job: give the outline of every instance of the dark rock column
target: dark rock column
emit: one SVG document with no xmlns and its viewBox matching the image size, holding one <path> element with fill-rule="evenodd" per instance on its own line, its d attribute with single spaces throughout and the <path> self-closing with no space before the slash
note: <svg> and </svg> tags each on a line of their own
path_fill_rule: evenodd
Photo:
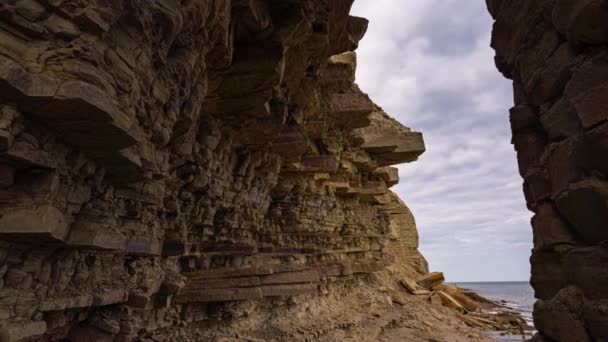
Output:
<svg viewBox="0 0 608 342">
<path fill-rule="evenodd" d="M 496 51 L 495 63 L 502 74 L 513 80 L 515 106 L 510 111 L 513 138 L 528 208 L 535 213 L 532 223 L 534 234 L 534 247 L 531 258 L 532 272 L 531 281 L 538 300 L 535 306 L 534 319 L 541 338 L 562 341 L 581 341 L 602 340 L 608 338 L 608 212 L 608 81 L 608 2 L 597 0 L 509 0 L 487 0 L 488 8 L 495 20 L 491 45 Z"/>
</svg>

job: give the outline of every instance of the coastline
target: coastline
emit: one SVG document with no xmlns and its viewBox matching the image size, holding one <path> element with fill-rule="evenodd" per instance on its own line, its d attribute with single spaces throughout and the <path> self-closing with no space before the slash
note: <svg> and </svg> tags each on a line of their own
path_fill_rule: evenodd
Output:
<svg viewBox="0 0 608 342">
<path fill-rule="evenodd" d="M 517 333 L 494 330 L 488 332 L 488 336 L 500 342 L 527 341 L 532 338 L 536 330 L 534 326 L 532 314 L 534 299 L 533 291 L 528 281 L 499 281 L 495 282 L 461 282 L 453 283 L 465 291 L 475 293 L 482 299 L 488 302 L 488 306 L 484 309 L 490 314 L 498 314 L 514 315 L 520 318 L 526 323 L 521 332 Z M 512 293 L 515 288 L 516 294 Z"/>
</svg>

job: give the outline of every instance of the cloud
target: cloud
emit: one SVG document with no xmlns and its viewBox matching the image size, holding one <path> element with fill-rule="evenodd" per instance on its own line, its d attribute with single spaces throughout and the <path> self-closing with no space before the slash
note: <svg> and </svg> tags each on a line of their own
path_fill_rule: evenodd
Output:
<svg viewBox="0 0 608 342">
<path fill-rule="evenodd" d="M 497 72 L 493 63 L 494 54 L 489 45 L 492 21 L 482 1 L 442 0 L 414 0 L 406 1 L 384 0 L 356 0 L 351 13 L 371 19 L 369 29 L 358 51 L 357 83 L 385 110 L 404 124 L 424 133 L 427 151 L 418 162 L 399 166 L 401 181 L 394 189 L 408 204 L 416 217 L 421 238 L 421 250 L 429 261 L 432 269 L 444 271 L 449 280 L 520 280 L 528 278 L 529 270 L 528 258 L 532 244 L 530 214 L 526 209 L 510 135 L 507 109 L 512 105 L 511 84 Z"/>
</svg>

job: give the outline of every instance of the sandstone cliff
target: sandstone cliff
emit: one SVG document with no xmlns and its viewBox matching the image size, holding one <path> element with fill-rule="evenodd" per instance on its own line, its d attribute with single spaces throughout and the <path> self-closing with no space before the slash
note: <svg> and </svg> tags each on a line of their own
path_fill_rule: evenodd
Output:
<svg viewBox="0 0 608 342">
<path fill-rule="evenodd" d="M 352 0 L 186 0 L 182 1 L 96 0 L 10 0 L 0 2 L 0 313 L 2 339 L 13 341 L 25 338 L 128 341 L 156 335 L 155 341 L 189 340 L 193 326 L 202 327 L 234 309 L 232 302 L 263 307 L 278 298 L 305 293 L 317 298 L 358 285 L 368 274 L 390 264 L 404 272 L 426 273 L 426 263 L 417 250 L 417 234 L 411 211 L 388 189 L 399 181 L 395 164 L 414 161 L 424 150 L 422 136 L 393 120 L 354 84 L 355 50 L 367 27 L 366 19 L 348 16 Z M 586 180 L 573 196 L 602 196 L 597 180 Z M 576 255 L 596 255 L 601 249 L 582 249 Z M 574 147 L 566 141 L 559 147 Z"/>
<path fill-rule="evenodd" d="M 532 281 L 538 300 L 534 310 L 535 325 L 540 332 L 537 341 L 604 341 L 608 339 L 608 190 L 608 122 L 608 3 L 598 0 L 487 0 L 488 7 L 495 19 L 492 44 L 496 51 L 496 65 L 506 77 L 513 79 L 515 107 L 511 109 L 511 123 L 515 148 L 518 154 L 519 169 L 524 181 L 524 190 L 529 209 L 536 213 L 532 221 L 534 233 L 534 248 L 531 259 L 532 269 Z"/>
</svg>

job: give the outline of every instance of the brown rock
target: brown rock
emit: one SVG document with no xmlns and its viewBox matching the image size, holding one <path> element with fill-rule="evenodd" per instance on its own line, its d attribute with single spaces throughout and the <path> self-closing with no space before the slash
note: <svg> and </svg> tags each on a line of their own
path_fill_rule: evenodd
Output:
<svg viewBox="0 0 608 342">
<path fill-rule="evenodd" d="M 569 283 L 577 286 L 588 299 L 608 299 L 608 295 L 606 294 L 605 290 L 608 285 L 608 272 L 604 269 L 608 258 L 608 249 L 604 246 L 576 248 L 567 253 L 563 261 L 565 274 Z"/>
<path fill-rule="evenodd" d="M 535 297 L 541 299 L 550 299 L 562 288 L 566 286 L 567 282 L 565 273 L 563 268 L 562 259 L 559 254 L 545 251 L 534 251 L 530 259 L 532 276 L 531 274 L 531 284 L 535 291 Z"/>
<path fill-rule="evenodd" d="M 608 226 L 608 183 L 597 180 L 589 179 L 570 186 L 568 190 L 557 199 L 556 204 L 560 212 L 572 226 L 582 237 L 586 242 L 595 243 L 608 239 L 608 231 L 604 228 Z"/>
<path fill-rule="evenodd" d="M 422 287 L 427 289 L 431 289 L 436 286 L 443 284 L 445 280 L 443 273 L 439 272 L 434 272 L 426 275 L 416 280 L 417 284 Z"/>
<path fill-rule="evenodd" d="M 574 135 L 579 132 L 582 128 L 581 124 L 574 107 L 567 99 L 562 98 L 557 101 L 545 112 L 541 114 L 540 118 L 543 128 L 551 140 L 561 140 Z"/>
<path fill-rule="evenodd" d="M 138 309 L 145 309 L 151 301 L 151 297 L 146 294 L 141 292 L 136 292 L 134 291 L 129 293 L 127 302 L 126 304 L 131 307 Z"/>
<path fill-rule="evenodd" d="M 556 4 L 553 14 L 553 19 L 555 26 L 563 32 L 568 34 L 569 38 L 573 40 L 589 44 L 601 44 L 608 41 L 608 27 L 606 23 L 608 16 L 608 9 L 603 2 L 595 0 L 559 0 Z"/>
<path fill-rule="evenodd" d="M 45 321 L 31 321 L 25 322 L 11 324 L 3 326 L 0 330 L 0 340 L 4 342 L 14 342 L 21 341 L 38 337 L 44 334 L 47 329 L 47 325 Z"/>
<path fill-rule="evenodd" d="M 449 308 L 454 309 L 461 311 L 465 310 L 463 306 L 456 300 L 453 297 L 446 293 L 442 291 L 437 291 L 436 294 L 441 298 L 443 305 Z"/>
<path fill-rule="evenodd" d="M 42 205 L 33 207 L 14 207 L 16 208 L 7 207 L 0 209 L 3 213 L 0 217 L 0 234 L 8 238 L 13 237 L 19 239 L 34 241 L 38 240 L 57 241 L 62 241 L 66 239 L 70 223 L 68 218 L 56 207 L 49 205 Z"/>
<path fill-rule="evenodd" d="M 536 249 L 548 249 L 558 245 L 571 245 L 576 243 L 576 237 L 570 230 L 567 223 L 562 219 L 552 205 L 548 203 L 543 203 L 537 207 L 537 212 L 532 221 L 532 225 L 534 229 L 534 244 Z"/>
<path fill-rule="evenodd" d="M 261 276 L 260 279 L 261 284 L 277 284 L 300 283 L 307 283 L 309 282 L 316 283 L 320 281 L 319 275 L 316 270 L 303 270 L 305 271 L 293 272 L 276 273 L 274 274 Z"/>
<path fill-rule="evenodd" d="M 126 238 L 121 233 L 116 231 L 104 224 L 86 220 L 78 220 L 73 226 L 70 231 L 70 235 L 66 241 L 67 244 L 76 247 L 107 250 L 113 250 L 126 251 Z"/>
<path fill-rule="evenodd" d="M 304 294 L 313 294 L 318 292 L 318 286 L 315 284 L 290 284 L 288 285 L 265 285 L 260 287 L 262 296 L 266 297 L 289 296 Z"/>
<path fill-rule="evenodd" d="M 608 337 L 608 301 L 605 299 L 601 300 L 588 300 L 585 302 L 584 315 L 586 326 L 590 334 L 591 335 L 599 339 Z"/>
<path fill-rule="evenodd" d="M 90 326 L 75 326 L 70 330 L 69 335 L 71 341 L 89 341 L 110 342 L 114 341 L 113 336 L 94 327 Z"/>
<path fill-rule="evenodd" d="M 582 316 L 583 304 L 583 298 L 576 288 L 569 287 L 562 290 L 552 299 L 548 301 L 542 300 L 537 301 L 535 305 L 534 324 L 542 334 L 552 339 L 560 341 L 592 341 L 585 328 Z"/>
<path fill-rule="evenodd" d="M 260 287 L 250 287 L 248 288 L 226 288 L 206 289 L 198 291 L 184 291 L 176 296 L 173 301 L 174 303 L 179 304 L 187 303 L 208 302 L 236 301 L 241 300 L 254 300 L 262 298 L 262 293 Z"/>
</svg>

